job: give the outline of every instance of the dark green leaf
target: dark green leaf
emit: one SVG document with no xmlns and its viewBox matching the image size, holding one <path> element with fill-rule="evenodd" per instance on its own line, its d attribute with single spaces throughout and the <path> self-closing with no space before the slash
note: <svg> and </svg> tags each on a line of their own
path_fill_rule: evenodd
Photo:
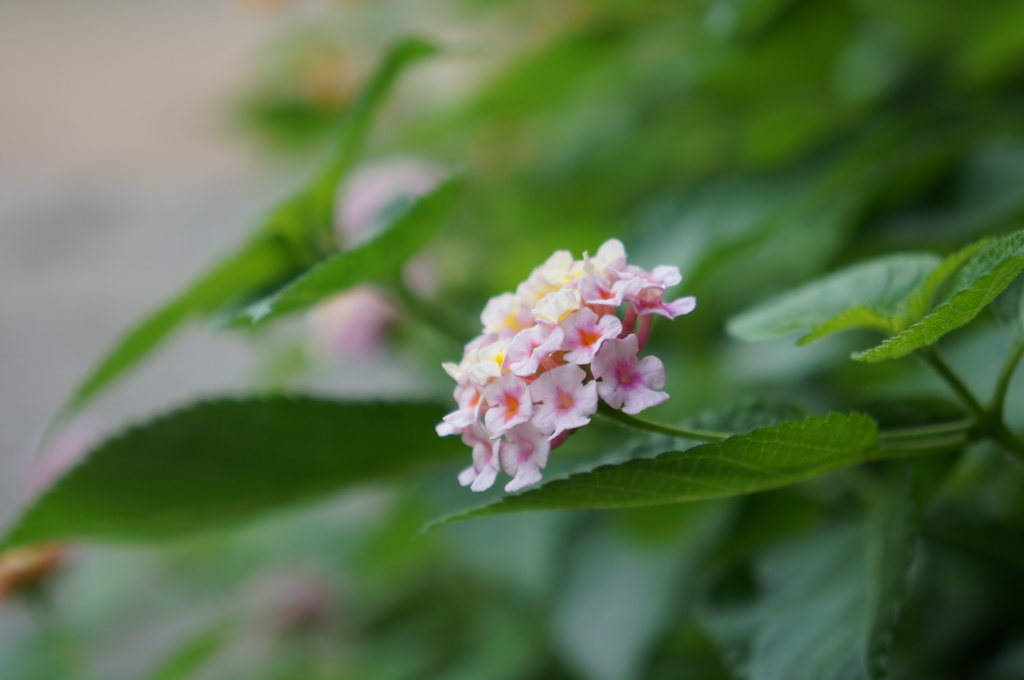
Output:
<svg viewBox="0 0 1024 680">
<path fill-rule="evenodd" d="M 280 507 L 322 496 L 346 487 L 406 472 L 412 467 L 442 457 L 458 448 L 434 435 L 434 428 L 445 409 L 429 404 L 349 403 L 302 398 L 277 397 L 242 401 L 223 400 L 200 403 L 130 429 L 100 445 L 28 509 L 8 535 L 4 546 L 65 538 L 151 541 L 243 520 Z"/>
<path fill-rule="evenodd" d="M 953 280 L 949 289 L 940 304 L 926 316 L 902 332 L 871 349 L 854 354 L 854 358 L 868 362 L 874 362 L 902 357 L 916 350 L 933 344 L 944 335 L 970 322 L 1017 278 L 1024 266 L 1024 232 L 1017 233 L 986 243 L 963 267 Z"/>
<path fill-rule="evenodd" d="M 439 227 L 452 201 L 456 184 L 455 180 L 449 180 L 425 195 L 411 202 L 395 216 L 389 227 L 373 240 L 352 250 L 339 253 L 329 258 L 269 297 L 251 306 L 245 313 L 255 322 L 266 321 L 311 306 L 336 293 L 371 279 L 391 275 L 410 257 L 415 254 Z"/>
<path fill-rule="evenodd" d="M 822 418 L 809 418 L 800 422 L 790 422 L 682 451 L 669 451 L 652 458 L 630 460 L 620 464 L 600 466 L 592 470 L 549 482 L 535 489 L 441 519 L 436 524 L 511 512 L 545 510 L 566 510 L 646 506 L 738 495 L 791 484 L 832 470 L 886 456 L 878 451 L 878 432 L 874 421 L 864 414 L 834 414 Z"/>
<path fill-rule="evenodd" d="M 782 400 L 767 401 L 750 399 L 730 407 L 701 414 L 681 422 L 679 426 L 704 431 L 744 433 L 757 429 L 777 426 L 789 421 L 802 420 L 808 416 L 807 411 L 799 406 Z"/>
<path fill-rule="evenodd" d="M 670 626 L 678 622 L 680 605 L 692 597 L 696 579 L 712 545 L 718 540 L 731 509 L 725 502 L 679 506 L 683 514 L 672 513 L 675 520 L 668 538 L 641 540 L 614 532 L 600 524 L 574 541 L 573 548 L 565 557 L 563 584 L 555 595 L 551 626 L 554 645 L 570 666 L 579 670 L 579 676 L 596 680 L 624 680 L 645 677 L 645 666 L 656 643 Z M 634 521 L 656 524 L 666 514 L 664 508 L 630 511 L 641 516 Z"/>
<path fill-rule="evenodd" d="M 909 485 L 903 480 L 884 484 L 865 523 L 831 527 L 771 549 L 755 561 L 753 592 L 742 593 L 741 580 L 724 578 L 700 613 L 703 622 L 738 675 L 749 680 L 872 680 L 886 677 L 890 635 L 903 598 L 914 545 Z"/>
</svg>

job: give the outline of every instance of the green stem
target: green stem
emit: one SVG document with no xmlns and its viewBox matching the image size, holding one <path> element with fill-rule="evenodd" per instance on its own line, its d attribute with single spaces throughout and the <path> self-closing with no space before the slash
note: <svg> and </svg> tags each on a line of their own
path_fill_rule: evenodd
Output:
<svg viewBox="0 0 1024 680">
<path fill-rule="evenodd" d="M 990 410 L 993 415 L 1001 419 L 1004 413 L 1005 403 L 1010 381 L 1013 375 L 1015 370 L 1024 354 L 1024 342 L 1020 342 L 1014 348 L 1000 372 L 994 392 L 991 409 Z"/>
<path fill-rule="evenodd" d="M 1024 463 L 1024 443 L 1008 429 L 1003 421 L 1000 418 L 993 427 L 991 434 L 993 439 L 1016 457 L 1020 462 Z"/>
<path fill-rule="evenodd" d="M 723 440 L 734 435 L 729 433 L 707 431 L 677 427 L 626 414 L 619 410 L 614 409 L 602 402 L 599 404 L 598 413 L 608 419 L 628 427 L 645 431 L 659 433 L 682 438 L 712 442 Z"/>
<path fill-rule="evenodd" d="M 970 432 L 976 425 L 975 420 L 962 420 L 923 426 L 918 426 L 884 431 L 880 432 L 880 441 L 897 443 L 907 440 L 921 440 L 946 435 L 964 435 Z"/>
<path fill-rule="evenodd" d="M 953 390 L 971 415 L 980 424 L 986 423 L 989 419 L 987 412 L 963 381 L 957 375 L 933 346 L 924 349 L 919 353 L 922 358 Z"/>
<path fill-rule="evenodd" d="M 410 290 L 399 273 L 392 282 L 391 289 L 395 296 L 403 307 L 412 315 L 427 325 L 433 328 L 443 335 L 461 344 L 474 334 L 445 312 L 422 299 Z"/>
<path fill-rule="evenodd" d="M 64 625 L 57 611 L 50 593 L 43 586 L 25 595 L 25 600 L 32 613 L 41 636 L 48 643 L 66 678 L 70 680 L 83 680 L 88 677 L 74 638 Z"/>
</svg>

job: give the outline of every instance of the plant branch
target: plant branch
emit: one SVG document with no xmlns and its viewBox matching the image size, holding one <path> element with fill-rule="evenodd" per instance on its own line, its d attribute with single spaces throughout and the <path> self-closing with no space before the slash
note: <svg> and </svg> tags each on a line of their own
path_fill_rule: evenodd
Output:
<svg viewBox="0 0 1024 680">
<path fill-rule="evenodd" d="M 940 355 L 934 347 L 928 347 L 919 352 L 922 358 L 951 388 L 956 394 L 972 417 L 980 424 L 986 423 L 989 419 L 988 413 L 966 385 Z"/>
<path fill-rule="evenodd" d="M 1005 401 L 1009 387 L 1010 381 L 1022 357 L 1024 357 L 1024 342 L 1019 342 L 1014 348 L 1002 368 L 997 381 L 990 410 L 992 415 L 1001 419 L 1005 408 Z"/>
<path fill-rule="evenodd" d="M 390 289 L 399 302 L 410 314 L 447 337 L 461 344 L 466 342 L 474 333 L 446 312 L 424 300 L 409 289 L 399 273 L 391 282 Z"/>
<path fill-rule="evenodd" d="M 922 440 L 945 435 L 966 435 L 977 426 L 973 418 L 949 422 L 882 431 L 879 434 L 881 442 L 890 442 L 896 444 L 907 441 Z"/>
<path fill-rule="evenodd" d="M 993 427 L 991 434 L 993 439 L 1016 457 L 1020 462 L 1024 463 L 1024 443 L 1008 429 L 1002 419 L 998 419 Z"/>
<path fill-rule="evenodd" d="M 716 432 L 678 427 L 626 414 L 603 403 L 599 403 L 598 414 L 622 425 L 636 429 L 689 439 L 712 442 L 723 440 L 734 435 L 730 433 Z"/>
</svg>

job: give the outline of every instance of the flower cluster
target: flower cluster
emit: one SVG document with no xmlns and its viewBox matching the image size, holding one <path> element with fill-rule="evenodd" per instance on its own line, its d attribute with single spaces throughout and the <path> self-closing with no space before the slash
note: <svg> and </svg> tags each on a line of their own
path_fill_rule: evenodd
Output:
<svg viewBox="0 0 1024 680">
<path fill-rule="evenodd" d="M 557 251 L 513 292 L 493 297 L 482 311 L 483 334 L 467 344 L 460 364 L 444 363 L 445 370 L 456 380 L 455 398 L 460 408 L 445 417 L 436 429 L 441 436 L 457 434 L 473 449 L 473 464 L 458 476 L 461 484 L 479 492 L 493 485 L 500 468 L 514 478 L 504 488 L 510 493 L 539 482 L 551 450 L 563 443 L 572 430 L 589 423 L 601 400 L 631 415 L 666 401 L 664 366 L 656 356 L 637 356 L 645 346 L 655 314 L 671 319 L 695 309 L 694 297 L 665 301 L 665 291 L 682 280 L 677 267 L 659 266 L 650 271 L 628 264 L 622 242 L 612 239 L 602 245 L 595 256 L 576 261 L 568 251 Z"/>
</svg>

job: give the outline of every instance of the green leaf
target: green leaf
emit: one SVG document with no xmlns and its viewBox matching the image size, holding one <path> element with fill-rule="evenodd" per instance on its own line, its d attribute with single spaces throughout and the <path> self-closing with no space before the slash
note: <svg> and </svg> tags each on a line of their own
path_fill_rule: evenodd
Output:
<svg viewBox="0 0 1024 680">
<path fill-rule="evenodd" d="M 744 494 L 794 483 L 835 469 L 887 456 L 878 450 L 878 431 L 874 421 L 864 414 L 833 414 L 823 418 L 808 418 L 800 422 L 790 422 L 681 451 L 669 451 L 652 458 L 636 459 L 619 464 L 601 466 L 592 470 L 549 482 L 532 490 L 440 519 L 434 526 L 466 519 L 520 511 L 619 508 L 684 502 Z"/>
<path fill-rule="evenodd" d="M 580 677 L 595 680 L 628 680 L 647 676 L 649 660 L 656 645 L 673 625 L 678 625 L 680 609 L 690 603 L 698 577 L 733 511 L 728 503 L 677 506 L 681 512 L 669 513 L 674 519 L 668 537 L 642 540 L 611 530 L 603 524 L 575 529 L 572 547 L 561 560 L 561 585 L 554 594 L 549 622 L 553 646 Z M 634 510 L 634 521 L 657 525 L 666 515 L 664 508 Z"/>
<path fill-rule="evenodd" d="M 1015 233 L 987 243 L 975 253 L 952 281 L 949 290 L 936 308 L 909 328 L 871 349 L 854 354 L 854 358 L 862 361 L 873 362 L 902 357 L 918 349 L 931 345 L 948 333 L 967 324 L 972 320 L 1016 279 L 1024 267 L 1024 231 Z"/>
<path fill-rule="evenodd" d="M 809 415 L 807 411 L 798 405 L 778 399 L 770 401 L 751 398 L 726 408 L 707 412 L 681 421 L 680 426 L 697 430 L 715 432 L 744 433 L 757 429 L 777 426 L 789 421 L 803 420 Z"/>
<path fill-rule="evenodd" d="M 434 426 L 445 413 L 442 407 L 419 403 L 347 403 L 304 398 L 277 397 L 239 401 L 223 400 L 200 403 L 132 428 L 101 444 L 25 512 L 6 538 L 5 547 L 53 539 L 91 539 L 152 541 L 247 519 L 267 511 L 314 498 L 354 485 L 399 474 L 458 449 L 450 442 L 434 436 Z"/>
<path fill-rule="evenodd" d="M 1018 279 L 1001 294 L 996 299 L 993 304 L 993 310 L 1000 322 L 1008 328 L 1017 342 L 1024 340 L 1024 281 Z"/>
<path fill-rule="evenodd" d="M 332 210 L 334 193 L 341 178 L 358 157 L 374 114 L 401 71 L 418 59 L 437 52 L 436 46 L 418 39 L 407 39 L 394 46 L 350 110 L 341 120 L 336 147 L 321 170 L 308 186 L 270 212 L 257 231 L 257 235 L 235 254 L 205 274 L 183 292 L 161 307 L 128 333 L 99 363 L 78 387 L 58 418 L 63 420 L 82 407 L 155 349 L 186 321 L 214 313 L 223 307 L 260 293 L 296 275 L 322 257 L 323 249 L 334 247 Z"/>
<path fill-rule="evenodd" d="M 219 624 L 200 632 L 185 640 L 164 659 L 154 671 L 147 676 L 147 680 L 187 680 L 197 674 L 213 660 L 227 645 L 231 641 L 233 630 L 227 624 Z"/>
<path fill-rule="evenodd" d="M 940 258 L 931 254 L 902 254 L 883 257 L 849 267 L 761 305 L 730 320 L 727 328 L 732 335 L 745 340 L 770 340 L 799 331 L 809 332 L 799 342 L 804 344 L 839 331 L 857 328 L 868 328 L 888 334 L 895 332 L 907 309 L 907 299 L 928 282 L 930 276 L 940 265 Z"/>
<path fill-rule="evenodd" d="M 439 227 L 452 202 L 457 184 L 456 180 L 448 180 L 430 192 L 411 202 L 396 215 L 388 227 L 373 240 L 352 250 L 341 252 L 327 259 L 275 293 L 251 306 L 243 313 L 256 322 L 264 322 L 311 306 L 334 294 L 371 279 L 393 275 L 402 264 L 425 244 Z"/>
<path fill-rule="evenodd" d="M 354 164 L 361 153 L 376 111 L 400 74 L 410 65 L 423 58 L 436 54 L 439 50 L 434 44 L 418 38 L 407 38 L 393 45 L 357 99 L 339 122 L 336 143 L 324 166 L 308 186 L 287 202 L 273 215 L 268 227 L 273 231 L 286 234 L 301 241 L 312 238 L 323 246 L 333 247 L 335 243 L 333 211 L 336 190 L 342 178 Z"/>
<path fill-rule="evenodd" d="M 735 573 L 721 580 L 699 613 L 702 621 L 738 675 L 749 680 L 816 680 L 827 677 L 833 680 L 872 680 L 886 677 L 890 636 L 902 602 L 914 551 L 913 514 L 909 487 L 905 479 L 884 484 L 863 523 L 832 526 L 769 550 L 755 561 L 752 585 Z"/>
<path fill-rule="evenodd" d="M 261 238 L 253 241 L 244 249 L 211 270 L 182 293 L 160 308 L 128 333 L 106 355 L 80 385 L 62 411 L 58 421 L 67 417 L 87 403 L 166 340 L 177 327 L 194 316 L 211 313 L 244 291 L 259 287 L 286 276 L 295 267 L 275 239 Z"/>
</svg>

